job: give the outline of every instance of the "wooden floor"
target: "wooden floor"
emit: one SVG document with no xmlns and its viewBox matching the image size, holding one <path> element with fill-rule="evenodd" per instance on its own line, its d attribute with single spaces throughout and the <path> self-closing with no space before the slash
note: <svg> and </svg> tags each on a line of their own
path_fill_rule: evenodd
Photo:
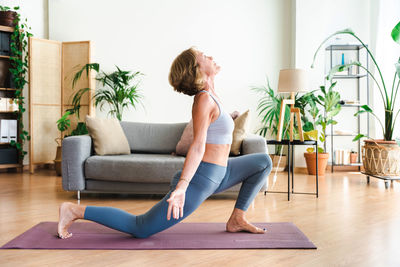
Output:
<svg viewBox="0 0 400 267">
<path fill-rule="evenodd" d="M 335 172 L 319 179 L 320 198 L 310 195 L 294 195 L 289 203 L 286 194 L 259 194 L 248 212 L 248 219 L 254 222 L 294 222 L 318 248 L 317 250 L 298 250 L 292 249 L 270 250 L 175 250 L 133 251 L 55 250 L 0 250 L 0 266 L 191 266 L 221 266 L 225 263 L 234 266 L 400 266 L 400 183 L 394 182 L 386 190 L 383 181 L 371 178 L 371 183 L 367 185 L 365 176 L 355 172 Z M 54 170 L 40 169 L 33 176 L 28 173 L 0 173 L 0 246 L 41 221 L 58 221 L 58 205 L 64 201 L 76 201 L 74 193 L 62 191 L 61 178 L 56 176 Z M 157 202 L 157 197 L 118 196 L 112 195 L 83 195 L 80 204 L 105 205 L 121 208 L 136 214 L 144 212 Z M 225 222 L 229 216 L 235 201 L 234 197 L 227 196 L 208 200 L 184 221 L 189 222 Z M 295 178 L 295 191 L 314 191 L 316 178 L 298 173 Z M 286 177 L 283 173 L 278 176 L 276 183 L 272 188 L 272 177 L 270 181 L 270 190 L 283 190 L 287 188 Z"/>
</svg>

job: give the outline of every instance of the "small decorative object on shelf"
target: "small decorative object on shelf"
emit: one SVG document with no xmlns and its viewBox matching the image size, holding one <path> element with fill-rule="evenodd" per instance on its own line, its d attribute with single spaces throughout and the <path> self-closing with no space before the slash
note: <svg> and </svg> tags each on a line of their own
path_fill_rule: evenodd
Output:
<svg viewBox="0 0 400 267">
<path fill-rule="evenodd" d="M 352 150 L 350 153 L 350 164 L 353 164 L 357 163 L 358 156 L 358 152 Z"/>
</svg>

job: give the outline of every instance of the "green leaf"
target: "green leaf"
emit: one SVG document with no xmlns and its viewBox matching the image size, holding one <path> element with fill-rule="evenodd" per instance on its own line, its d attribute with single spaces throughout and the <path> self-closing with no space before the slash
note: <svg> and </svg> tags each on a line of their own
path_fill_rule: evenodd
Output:
<svg viewBox="0 0 400 267">
<path fill-rule="evenodd" d="M 400 21 L 393 29 L 391 33 L 392 39 L 399 44 L 400 44 Z"/>
<path fill-rule="evenodd" d="M 325 95 L 326 94 L 325 87 L 326 86 L 320 86 L 320 88 L 323 94 Z"/>
<path fill-rule="evenodd" d="M 317 140 L 318 136 L 318 130 L 310 130 L 312 131 L 308 131 L 303 133 L 304 137 L 304 139 L 309 140 Z"/>
<path fill-rule="evenodd" d="M 361 108 L 365 110 L 367 112 L 371 112 L 372 114 L 373 110 L 367 105 L 362 105 Z"/>
<path fill-rule="evenodd" d="M 323 148 L 318 146 L 318 153 L 324 153 L 324 149 Z"/>
<path fill-rule="evenodd" d="M 364 110 L 360 110 L 358 111 L 353 115 L 356 116 L 357 116 L 361 114 L 367 112 Z"/>
<path fill-rule="evenodd" d="M 328 74 L 326 78 L 326 80 L 331 81 L 334 75 L 338 72 L 340 72 L 346 70 L 352 66 L 354 65 L 357 66 L 361 66 L 361 63 L 357 61 L 355 61 L 348 64 L 343 64 L 345 65 L 340 64 L 333 67 L 332 68 Z"/>
<path fill-rule="evenodd" d="M 306 132 L 312 131 L 314 129 L 313 124 L 309 121 L 307 121 L 303 126 L 303 131 Z"/>
<path fill-rule="evenodd" d="M 355 142 L 353 141 L 358 141 L 360 139 L 364 137 L 368 137 L 363 134 L 358 134 L 357 137 L 356 135 L 352 141 Z"/>
</svg>

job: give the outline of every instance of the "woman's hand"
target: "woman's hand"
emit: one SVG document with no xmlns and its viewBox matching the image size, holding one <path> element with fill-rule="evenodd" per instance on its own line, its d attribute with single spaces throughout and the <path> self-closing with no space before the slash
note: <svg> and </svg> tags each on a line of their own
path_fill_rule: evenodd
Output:
<svg viewBox="0 0 400 267">
<path fill-rule="evenodd" d="M 185 196 L 186 190 L 180 188 L 176 188 L 171 194 L 169 199 L 166 201 L 170 203 L 169 204 L 167 214 L 167 220 L 170 220 L 171 216 L 171 212 L 174 219 L 178 219 L 183 216 L 183 209 L 185 201 Z"/>
</svg>

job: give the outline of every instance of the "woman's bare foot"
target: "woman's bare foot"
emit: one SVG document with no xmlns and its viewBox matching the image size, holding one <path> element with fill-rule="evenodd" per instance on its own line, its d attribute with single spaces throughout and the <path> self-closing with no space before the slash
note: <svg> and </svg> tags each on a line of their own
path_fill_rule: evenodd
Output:
<svg viewBox="0 0 400 267">
<path fill-rule="evenodd" d="M 59 209 L 59 216 L 58 231 L 58 235 L 60 238 L 64 239 L 68 238 L 72 236 L 72 233 L 69 233 L 68 230 L 69 227 L 75 220 L 83 218 L 84 212 L 84 207 L 70 202 L 65 202 L 63 203 L 62 203 Z"/>
<path fill-rule="evenodd" d="M 262 234 L 266 233 L 266 230 L 264 230 L 253 225 L 249 222 L 246 219 L 244 215 L 244 211 L 235 208 L 235 209 L 231 216 L 226 225 L 226 231 L 231 232 L 239 232 L 244 231 L 252 233 Z"/>
</svg>

